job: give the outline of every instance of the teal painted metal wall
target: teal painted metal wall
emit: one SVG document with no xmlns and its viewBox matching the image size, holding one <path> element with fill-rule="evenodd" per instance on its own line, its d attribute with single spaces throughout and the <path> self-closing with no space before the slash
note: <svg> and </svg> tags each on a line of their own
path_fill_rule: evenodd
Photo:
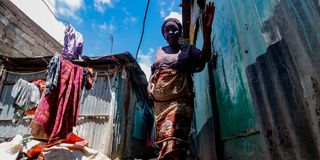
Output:
<svg viewBox="0 0 320 160">
<path fill-rule="evenodd" d="M 197 135 L 203 135 L 204 127 L 210 117 L 219 121 L 220 127 L 213 128 L 220 133 L 219 138 L 224 146 L 216 146 L 216 148 L 223 147 L 223 153 L 216 153 L 234 159 L 318 159 L 320 146 L 319 135 L 319 104 L 320 36 L 320 5 L 318 0 L 303 1 L 298 0 L 215 0 L 216 11 L 212 35 L 213 49 L 218 52 L 217 68 L 212 74 L 214 80 L 210 82 L 210 70 L 209 65 L 200 73 L 194 75 L 196 98 L 195 120 Z M 193 1 L 191 12 L 191 22 L 197 22 L 200 16 L 200 10 L 197 6 L 197 1 Z M 198 48 L 202 48 L 202 33 L 200 28 L 195 34 L 195 44 Z M 213 82 L 215 87 L 215 98 L 210 93 L 205 96 Z M 216 100 L 217 106 L 209 101 L 213 99 Z M 211 112 L 216 107 L 218 115 Z"/>
<path fill-rule="evenodd" d="M 218 107 L 219 115 L 221 137 L 220 138 L 223 142 L 225 155 L 229 155 L 236 159 L 241 157 L 247 159 L 245 158 L 261 159 L 262 152 L 259 136 L 239 138 L 236 138 L 243 135 L 256 133 L 258 131 L 253 104 L 247 82 L 244 61 L 246 61 L 243 56 L 244 51 L 241 51 L 241 43 L 237 38 L 238 31 L 235 23 L 234 22 L 233 14 L 230 3 L 227 1 L 220 3 L 216 1 L 217 10 L 221 7 L 221 12 L 217 11 L 214 22 L 212 37 L 215 37 L 214 42 L 217 45 L 214 45 L 219 54 L 217 68 L 214 73 L 214 77 L 216 92 L 217 106 L 213 107 Z M 203 125 L 212 114 L 212 106 L 207 96 L 209 82 L 205 80 L 209 80 L 208 67 L 208 66 L 200 73 L 194 75 L 196 98 L 196 103 L 198 107 L 195 109 L 196 115 L 197 133 L 201 132 Z M 200 49 L 202 45 L 202 33 L 200 28 L 198 33 L 197 40 L 195 45 Z M 239 151 L 235 149 L 239 147 Z"/>
<path fill-rule="evenodd" d="M 214 77 L 216 92 L 217 106 L 213 106 L 214 107 L 218 107 L 219 115 L 221 137 L 220 138 L 223 142 L 225 155 L 229 155 L 236 159 L 241 157 L 246 158 L 261 159 L 262 151 L 259 136 L 238 138 L 238 136 L 255 134 L 258 131 L 253 104 L 246 78 L 245 65 L 243 62 L 247 61 L 243 54 L 242 45 L 237 36 L 241 29 L 237 27 L 238 23 L 233 23 L 236 22 L 230 1 L 215 1 L 217 10 L 214 22 L 213 29 L 212 38 L 214 37 L 214 45 L 219 55 L 216 71 L 214 73 Z M 200 73 L 194 74 L 196 98 L 197 109 L 195 109 L 196 115 L 197 133 L 201 132 L 203 125 L 212 114 L 212 106 L 206 95 L 207 90 L 209 88 L 206 84 L 210 85 L 208 81 L 204 81 L 209 79 L 208 66 Z M 202 33 L 200 29 L 197 36 L 196 46 L 201 49 L 202 43 Z M 261 50 L 262 54 L 266 44 L 262 43 L 261 46 L 252 46 L 252 49 L 257 50 Z M 235 149 L 239 147 L 239 151 Z M 197 97 L 203 97 L 200 99 Z M 197 95 L 204 94 L 201 96 Z"/>
</svg>

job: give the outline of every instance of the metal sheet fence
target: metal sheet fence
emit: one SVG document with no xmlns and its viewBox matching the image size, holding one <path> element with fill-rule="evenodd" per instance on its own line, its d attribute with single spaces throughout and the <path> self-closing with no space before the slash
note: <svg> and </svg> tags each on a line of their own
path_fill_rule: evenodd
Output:
<svg viewBox="0 0 320 160">
<path fill-rule="evenodd" d="M 215 128 L 222 134 L 219 138 L 223 141 L 223 145 L 216 148 L 224 148 L 223 154 L 235 159 L 320 159 L 319 111 L 320 53 L 320 5 L 318 0 L 303 1 L 299 0 L 273 0 L 269 1 L 259 0 L 215 0 L 216 12 L 212 34 L 214 49 L 219 53 L 217 69 L 213 72 L 216 92 L 217 109 L 219 114 L 217 118 L 220 122 L 220 128 Z M 199 16 L 199 10 L 193 6 L 192 15 L 194 23 Z M 197 32 L 196 46 L 201 47 L 201 32 Z M 204 89 L 195 82 L 197 89 L 203 93 Z M 204 120 L 200 119 L 198 124 L 202 125 Z"/>
</svg>

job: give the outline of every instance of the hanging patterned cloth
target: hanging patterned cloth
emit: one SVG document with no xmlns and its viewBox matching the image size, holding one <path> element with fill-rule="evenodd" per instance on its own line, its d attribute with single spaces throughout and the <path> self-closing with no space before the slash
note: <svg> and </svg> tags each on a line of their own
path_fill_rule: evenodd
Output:
<svg viewBox="0 0 320 160">
<path fill-rule="evenodd" d="M 47 75 L 47 84 L 54 84 L 51 92 L 47 92 L 41 99 L 36 111 L 34 119 L 30 124 L 31 130 L 31 134 L 39 138 L 48 139 L 49 143 L 60 139 L 64 139 L 72 130 L 76 124 L 79 113 L 80 101 L 80 96 L 82 88 L 83 80 L 83 75 L 84 71 L 83 67 L 76 65 L 68 60 L 80 57 L 82 50 L 82 43 L 83 43 L 81 34 L 76 31 L 70 24 L 65 31 L 65 39 L 64 48 L 61 55 L 59 61 L 51 60 L 58 63 L 58 64 L 50 66 L 53 67 L 59 66 L 61 68 L 53 70 L 56 72 L 58 71 L 59 75 L 57 78 L 57 84 L 48 81 L 56 78 L 56 76 L 48 77 L 48 76 L 56 74 L 52 73 Z M 49 64 L 49 66 L 48 71 L 52 70 L 51 69 Z M 57 57 L 55 56 L 53 59 Z"/>
<path fill-rule="evenodd" d="M 40 134 L 49 139 L 49 142 L 64 138 L 65 138 L 68 133 L 72 132 L 72 128 L 76 125 L 77 119 L 79 112 L 80 102 L 80 98 L 83 76 L 83 68 L 79 66 L 73 64 L 67 60 L 61 59 L 60 75 L 57 89 L 50 94 L 46 94 L 41 100 L 36 111 L 34 121 L 41 126 L 42 129 L 37 132 L 44 131 L 44 133 Z"/>
</svg>

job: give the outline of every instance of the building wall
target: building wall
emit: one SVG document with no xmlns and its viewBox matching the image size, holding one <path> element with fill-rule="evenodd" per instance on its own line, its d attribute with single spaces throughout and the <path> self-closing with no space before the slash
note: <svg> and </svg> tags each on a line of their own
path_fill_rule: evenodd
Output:
<svg viewBox="0 0 320 160">
<path fill-rule="evenodd" d="M 36 24 L 20 10 L 9 0 L 1 0 L 0 3 L 0 55 L 12 57 L 25 57 L 48 56 L 61 51 L 62 45 L 54 39 L 47 33 Z"/>
<path fill-rule="evenodd" d="M 195 90 L 198 95 L 208 92 L 208 88 L 214 84 L 214 94 L 209 94 L 209 98 L 196 99 L 197 103 L 203 106 L 196 108 L 196 114 L 206 113 L 204 117 L 196 116 L 197 137 L 205 134 L 210 135 L 209 131 L 205 128 L 210 116 L 219 125 L 214 125 L 214 133 L 210 134 L 217 137 L 222 143 L 215 141 L 217 154 L 226 158 L 239 159 L 319 159 L 320 142 L 319 133 L 319 74 L 320 28 L 320 5 L 318 0 L 303 1 L 299 0 L 273 0 L 269 1 L 257 0 L 239 0 L 215 0 L 216 10 L 212 33 L 213 50 L 217 51 L 218 55 L 217 68 L 212 71 L 209 64 L 204 71 L 195 75 Z M 194 38 L 196 47 L 201 48 L 202 43 L 201 29 L 197 30 L 196 24 L 200 18 L 200 12 L 197 1 L 193 1 L 191 12 L 191 39 Z M 203 103 L 203 99 L 214 99 L 216 104 Z M 206 83 L 207 88 L 203 86 L 205 79 L 214 79 Z M 211 110 L 212 115 L 206 110 Z M 223 151 L 218 149 L 223 147 Z"/>
</svg>

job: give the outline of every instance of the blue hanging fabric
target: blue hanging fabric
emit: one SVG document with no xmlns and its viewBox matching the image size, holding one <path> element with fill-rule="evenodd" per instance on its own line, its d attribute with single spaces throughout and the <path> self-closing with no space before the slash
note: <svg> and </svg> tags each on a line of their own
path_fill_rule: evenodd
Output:
<svg viewBox="0 0 320 160">
<path fill-rule="evenodd" d="M 146 128 L 147 126 L 146 133 L 146 147 L 149 152 L 149 156 L 152 157 L 158 157 L 159 152 L 159 148 L 157 147 L 155 143 L 156 127 L 155 120 L 155 116 L 153 108 L 153 102 L 146 101 L 143 106 L 144 111 L 143 114 L 145 118 L 146 122 Z"/>
<path fill-rule="evenodd" d="M 151 106 L 149 102 L 145 102 L 143 107 L 144 109 L 144 117 L 146 118 L 147 130 L 147 136 L 146 143 L 147 147 L 153 147 L 151 146 L 155 145 L 155 118 L 152 105 Z"/>
</svg>

